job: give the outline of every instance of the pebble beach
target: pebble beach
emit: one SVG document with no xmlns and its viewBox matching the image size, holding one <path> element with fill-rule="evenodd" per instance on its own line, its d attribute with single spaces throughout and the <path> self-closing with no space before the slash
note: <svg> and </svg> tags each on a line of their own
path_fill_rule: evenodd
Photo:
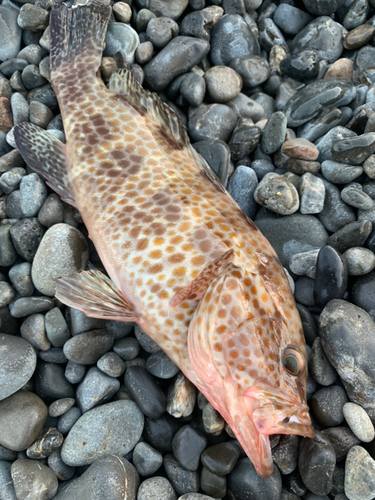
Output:
<svg viewBox="0 0 375 500">
<path fill-rule="evenodd" d="M 179 115 L 195 149 L 203 156 L 231 195 L 271 243 L 284 267 L 301 316 L 308 352 L 307 400 L 316 434 L 312 439 L 293 435 L 270 436 L 275 471 L 269 479 L 260 478 L 224 419 L 150 337 L 136 324 L 91 318 L 55 299 L 55 279 L 92 268 L 105 271 L 78 211 L 63 201 L 24 161 L 16 146 L 13 130 L 21 122 L 31 122 L 65 143 L 65 132 L 57 100 L 51 85 L 49 16 L 54 0 L 0 0 L 0 500 L 371 500 L 375 498 L 375 126 L 375 0 L 141 0 L 113 1 L 100 72 L 105 84 L 121 63 L 117 53 L 121 51 L 139 83 L 156 94 Z"/>
</svg>

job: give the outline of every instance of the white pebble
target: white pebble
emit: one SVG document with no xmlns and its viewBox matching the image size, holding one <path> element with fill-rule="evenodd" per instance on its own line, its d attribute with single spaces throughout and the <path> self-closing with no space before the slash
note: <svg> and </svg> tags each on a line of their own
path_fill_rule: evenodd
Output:
<svg viewBox="0 0 375 500">
<path fill-rule="evenodd" d="M 375 435 L 374 427 L 368 415 L 364 409 L 360 406 L 354 403 L 344 403 L 343 410 L 344 416 L 350 428 L 357 438 L 364 442 L 370 442 L 374 439 Z"/>
</svg>

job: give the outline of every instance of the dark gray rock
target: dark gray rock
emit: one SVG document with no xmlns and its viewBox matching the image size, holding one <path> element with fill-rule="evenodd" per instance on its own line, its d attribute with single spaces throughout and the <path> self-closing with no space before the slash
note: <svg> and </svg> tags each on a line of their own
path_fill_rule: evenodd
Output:
<svg viewBox="0 0 375 500">
<path fill-rule="evenodd" d="M 13 225 L 10 231 L 11 238 L 17 253 L 25 260 L 29 262 L 33 260 L 45 231 L 39 222 L 37 218 L 27 218 L 20 221 Z"/>
<path fill-rule="evenodd" d="M 228 184 L 228 191 L 244 212 L 251 218 L 253 218 L 256 212 L 257 206 L 253 196 L 258 183 L 257 176 L 253 169 L 240 164 L 230 178 Z"/>
<path fill-rule="evenodd" d="M 178 373 L 179 369 L 177 365 L 162 351 L 153 354 L 147 359 L 146 364 L 146 368 L 149 373 L 155 377 L 163 379 L 169 379 L 173 377 Z"/>
<path fill-rule="evenodd" d="M 279 111 L 271 115 L 266 124 L 262 132 L 261 146 L 264 153 L 268 154 L 272 154 L 279 150 L 284 142 L 287 126 L 287 119 L 284 113 Z"/>
<path fill-rule="evenodd" d="M 67 359 L 76 363 L 86 365 L 95 364 L 101 356 L 111 349 L 114 341 L 113 336 L 107 330 L 92 330 L 92 331 L 81 333 L 68 340 L 64 345 L 64 353 Z"/>
<path fill-rule="evenodd" d="M 343 423 L 344 419 L 343 408 L 344 404 L 347 403 L 348 399 L 344 389 L 340 386 L 336 385 L 332 385 L 332 386 L 319 389 L 313 396 L 310 401 L 310 406 L 312 414 L 316 421 L 325 428 L 330 427 L 337 426 Z"/>
<path fill-rule="evenodd" d="M 180 495 L 191 492 L 198 492 L 200 488 L 200 477 L 199 473 L 195 471 L 191 471 L 181 466 L 177 460 L 175 459 L 173 455 L 167 454 L 164 458 L 164 466 L 167 476 L 176 492 Z"/>
<path fill-rule="evenodd" d="M 187 469 L 193 471 L 197 471 L 200 461 L 200 455 L 205 448 L 207 443 L 207 438 L 201 433 L 193 428 L 189 425 L 185 425 L 175 435 L 172 442 L 172 447 L 174 455 L 181 465 Z"/>
<path fill-rule="evenodd" d="M 34 497 L 35 491 L 44 491 L 46 498 L 55 498 L 58 487 L 58 481 L 56 476 L 50 468 L 33 460 L 21 459 L 14 461 L 11 468 L 11 473 L 17 499 L 24 500 Z"/>
<path fill-rule="evenodd" d="M 160 476 L 156 476 L 143 481 L 140 486 L 137 493 L 137 500 L 150 500 L 152 497 L 157 498 L 161 498 L 164 500 L 176 500 L 177 496 L 175 491 L 173 487 L 169 481 L 164 477 Z"/>
<path fill-rule="evenodd" d="M 230 67 L 234 69 L 241 77 L 243 82 L 243 88 L 248 89 L 262 84 L 269 78 L 270 74 L 270 69 L 268 63 L 264 59 L 257 55 L 240 57 L 232 59 L 230 63 Z"/>
<path fill-rule="evenodd" d="M 348 427 L 330 427 L 332 428 L 324 429 L 321 433 L 327 436 L 334 448 L 336 453 L 336 460 L 338 464 L 344 461 L 349 450 L 353 446 L 360 444 L 361 442 L 353 433 Z"/>
<path fill-rule="evenodd" d="M 282 485 L 280 472 L 277 467 L 274 467 L 273 474 L 267 479 L 259 477 L 254 467 L 248 458 L 242 458 L 237 464 L 228 477 L 228 492 L 231 492 L 237 500 L 249 500 L 253 499 L 262 500 L 279 500 L 281 493 Z"/>
<path fill-rule="evenodd" d="M 356 220 L 356 217 L 352 208 L 347 205 L 341 198 L 339 189 L 334 185 L 327 181 L 324 181 L 326 193 L 323 210 L 318 215 L 319 219 L 327 230 L 333 232 L 337 231 L 346 225 Z"/>
<path fill-rule="evenodd" d="M 146 477 L 150 476 L 156 472 L 161 466 L 163 462 L 162 454 L 153 448 L 148 444 L 144 442 L 139 442 L 135 447 L 133 453 L 133 463 L 137 470 L 140 475 Z"/>
<path fill-rule="evenodd" d="M 331 247 L 325 246 L 319 252 L 317 260 L 314 287 L 314 299 L 317 305 L 324 306 L 332 299 L 341 299 L 344 295 L 346 291 L 348 277 L 346 264 L 339 253 Z"/>
<path fill-rule="evenodd" d="M 78 387 L 76 393 L 76 397 L 77 403 L 83 414 L 96 406 L 105 402 L 112 398 L 120 388 L 120 383 L 116 378 L 110 377 L 95 367 L 91 367 L 86 374 L 84 379 Z"/>
<path fill-rule="evenodd" d="M 55 363 L 39 362 L 37 366 L 35 381 L 35 392 L 45 400 L 51 402 L 54 400 L 67 397 L 74 397 L 74 388 L 67 380 L 64 375 L 64 367 Z"/>
<path fill-rule="evenodd" d="M 128 390 L 145 415 L 152 418 L 158 418 L 163 414 L 166 408 L 166 399 L 164 394 L 154 380 L 142 366 L 132 366 L 126 370 L 124 379 L 125 385 Z"/>
<path fill-rule="evenodd" d="M 284 33 L 292 35 L 297 35 L 309 22 L 313 20 L 313 17 L 309 14 L 289 4 L 285 3 L 281 3 L 276 9 L 274 14 L 273 19 L 275 23 Z"/>
<path fill-rule="evenodd" d="M 202 104 L 191 114 L 188 125 L 190 134 L 193 141 L 201 141 L 209 139 L 214 139 L 226 142 L 228 139 L 236 124 L 237 120 L 235 112 L 229 107 L 223 104 L 212 104 L 208 105 Z"/>
</svg>

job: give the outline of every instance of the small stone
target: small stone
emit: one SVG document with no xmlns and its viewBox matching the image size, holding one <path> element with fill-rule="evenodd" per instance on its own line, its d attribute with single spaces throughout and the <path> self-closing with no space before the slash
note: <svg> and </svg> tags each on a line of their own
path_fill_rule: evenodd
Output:
<svg viewBox="0 0 375 500">
<path fill-rule="evenodd" d="M 64 353 L 68 359 L 76 363 L 86 365 L 95 364 L 101 356 L 111 349 L 114 341 L 112 335 L 105 330 L 90 330 L 92 331 L 82 333 L 75 336 L 67 341 L 64 346 Z"/>
<path fill-rule="evenodd" d="M 26 318 L 22 324 L 20 330 L 21 336 L 26 340 L 34 347 L 44 351 L 49 349 L 51 345 L 47 338 L 45 333 L 44 318 L 43 314 L 33 314 Z"/>
<path fill-rule="evenodd" d="M 362 210 L 371 210 L 374 205 L 373 200 L 365 193 L 360 189 L 359 189 L 354 186 L 348 186 L 341 191 L 341 197 L 348 205 L 353 206 Z"/>
<path fill-rule="evenodd" d="M 169 414 L 176 418 L 185 417 L 190 416 L 193 412 L 195 406 L 196 396 L 196 390 L 193 384 L 180 372 L 177 376 L 171 388 L 169 389 L 168 394 L 166 410 Z"/>
<path fill-rule="evenodd" d="M 345 203 L 341 198 L 339 189 L 331 183 L 324 181 L 326 192 L 325 201 L 323 209 L 319 214 L 319 218 L 327 230 L 333 232 L 337 231 L 347 224 L 355 221 L 356 217 L 352 208 Z"/>
<path fill-rule="evenodd" d="M 208 105 L 202 104 L 190 115 L 188 126 L 193 141 L 200 141 L 210 139 L 217 139 L 225 142 L 227 141 L 237 122 L 237 117 L 234 111 L 229 107 L 223 104 L 215 104 L 217 103 Z"/>
<path fill-rule="evenodd" d="M 348 427 L 330 427 L 332 428 L 324 429 L 321 433 L 327 436 L 334 448 L 336 453 L 336 459 L 337 463 L 341 463 L 345 460 L 347 453 L 351 447 L 360 444 L 360 441 L 353 433 Z"/>
<path fill-rule="evenodd" d="M 358 166 L 354 166 L 340 163 L 329 160 L 325 160 L 321 165 L 321 171 L 324 177 L 329 181 L 336 184 L 341 184 L 350 182 L 354 180 L 360 176 L 363 172 L 363 168 Z"/>
<path fill-rule="evenodd" d="M 269 78 L 270 74 L 270 68 L 268 64 L 264 59 L 257 55 L 241 57 L 233 59 L 230 63 L 230 67 L 234 70 L 241 76 L 244 88 L 246 89 L 256 87 L 262 84 Z"/>
<path fill-rule="evenodd" d="M 45 312 L 51 309 L 55 306 L 54 300 L 47 297 L 36 296 L 32 297 L 27 297 L 16 299 L 12 304 L 11 311 L 11 315 L 15 318 L 22 318 L 34 314 Z"/>
<path fill-rule="evenodd" d="M 14 451 L 23 451 L 35 441 L 43 427 L 47 417 L 47 408 L 43 401 L 35 394 L 25 390 L 21 390 L 1 401 L 0 402 L 0 444 Z"/>
<path fill-rule="evenodd" d="M 368 43 L 373 37 L 375 33 L 375 27 L 369 24 L 363 24 L 353 29 L 348 33 L 344 39 L 343 44 L 344 48 L 351 50 L 359 48 Z"/>
<path fill-rule="evenodd" d="M 165 379 L 169 379 L 173 377 L 178 373 L 179 369 L 177 365 L 162 351 L 153 354 L 147 359 L 146 364 L 146 370 L 150 373 L 155 377 Z"/>
<path fill-rule="evenodd" d="M 142 348 L 144 350 L 149 353 L 153 353 L 161 350 L 161 349 L 158 344 L 151 339 L 138 325 L 135 325 L 134 330 L 135 336 Z"/>
<path fill-rule="evenodd" d="M 8 194 L 18 187 L 21 181 L 23 176 L 26 175 L 26 171 L 22 168 L 17 168 L 17 167 L 9 170 L 1 175 L 0 180 L 0 187 L 5 194 Z"/>
<path fill-rule="evenodd" d="M 36 218 L 27 218 L 22 220 L 21 220 L 12 226 L 10 230 L 12 241 L 17 252 L 23 259 L 29 262 L 33 260 L 38 248 L 44 234 L 44 229 Z"/>
<path fill-rule="evenodd" d="M 127 61 L 130 65 L 134 63 L 134 56 L 136 49 L 139 44 L 139 37 L 137 32 L 128 24 L 114 22 L 109 24 L 105 42 L 105 48 L 103 54 L 106 57 L 112 56 L 119 51 L 124 52 Z"/>
<path fill-rule="evenodd" d="M 19 296 L 23 297 L 32 295 L 34 289 L 31 278 L 31 264 L 26 262 L 19 264 L 15 265 L 10 269 L 9 274 L 9 278 L 17 292 Z"/>
<path fill-rule="evenodd" d="M 244 94 L 240 92 L 237 97 L 226 103 L 226 105 L 234 111 L 238 117 L 245 118 L 249 118 L 256 122 L 257 122 L 263 118 L 265 114 L 263 107 L 255 101 Z"/>
<path fill-rule="evenodd" d="M 165 17 L 157 17 L 152 19 L 151 19 L 147 25 L 146 31 L 146 35 L 149 41 L 156 47 L 160 49 L 166 46 L 170 41 L 173 37 L 177 36 L 179 31 L 179 27 L 177 23 L 172 19 Z"/>
<path fill-rule="evenodd" d="M 270 173 L 265 175 L 254 192 L 254 199 L 261 205 L 281 215 L 290 215 L 297 211 L 299 207 L 299 198 L 297 190 L 289 180 L 282 176 L 275 173 Z"/>
<path fill-rule="evenodd" d="M 348 275 L 353 276 L 359 276 L 367 274 L 371 272 L 375 267 L 375 254 L 370 250 L 365 248 L 359 247 L 352 247 L 345 251 L 345 253 L 341 256 L 346 263 L 348 270 Z"/>
<path fill-rule="evenodd" d="M 15 296 L 15 292 L 12 286 L 8 283 L 4 281 L 0 281 L 0 307 L 4 307 L 8 305 L 14 298 Z"/>
<path fill-rule="evenodd" d="M 75 472 L 75 468 L 67 465 L 62 461 L 61 457 L 60 450 L 56 450 L 50 455 L 49 455 L 47 463 L 49 468 L 54 472 L 58 479 L 62 481 L 66 481 L 72 478 Z"/>
<path fill-rule="evenodd" d="M 272 456 L 275 463 L 278 467 L 283 475 L 288 474 L 294 471 L 297 466 L 298 456 L 299 440 L 297 436 L 293 435 L 281 435 L 280 440 L 276 447 L 272 449 Z"/>
<path fill-rule="evenodd" d="M 13 122 L 11 110 L 11 107 L 9 99 L 5 97 L 0 97 L 0 130 L 6 133 L 7 133 L 11 130 L 13 126 Z"/>
<path fill-rule="evenodd" d="M 64 317 L 61 312 L 59 308 L 55 307 L 49 311 L 45 314 L 45 326 L 46 334 L 48 339 L 51 343 L 54 348 L 63 347 L 64 345 L 70 337 L 70 332 Z"/>
<path fill-rule="evenodd" d="M 49 415 L 52 417 L 58 417 L 62 415 L 68 411 L 75 403 L 75 399 L 73 398 L 63 398 L 53 402 L 49 407 Z"/>
<path fill-rule="evenodd" d="M 17 93 L 13 93 L 10 99 L 12 111 L 13 120 L 13 124 L 16 125 L 24 121 L 28 121 L 29 115 L 29 105 L 26 100 L 24 96 L 20 93 L 16 92 Z"/>
<path fill-rule="evenodd" d="M 362 135 L 349 138 L 334 143 L 332 147 L 332 157 L 334 161 L 356 165 L 360 165 L 371 155 L 375 152 L 375 133 L 370 132 Z"/>
<path fill-rule="evenodd" d="M 126 455 L 138 442 L 142 434 L 144 418 L 138 407 L 134 402 L 127 400 L 115 401 L 102 405 L 83 414 L 70 431 L 64 442 L 61 451 L 62 460 L 68 465 L 73 466 L 80 466 L 92 464 L 96 460 L 110 454 Z"/>
<path fill-rule="evenodd" d="M 129 337 L 125 338 L 122 338 L 115 341 L 113 348 L 114 352 L 120 356 L 123 360 L 127 361 L 136 358 L 139 353 L 140 349 L 140 345 L 138 341 L 133 337 Z"/>
<path fill-rule="evenodd" d="M 205 430 L 208 434 L 219 435 L 223 430 L 225 425 L 225 421 L 217 410 L 209 403 L 207 403 L 204 408 L 202 414 L 202 422 Z"/>
<path fill-rule="evenodd" d="M 42 459 L 47 457 L 55 451 L 60 448 L 62 444 L 64 439 L 61 433 L 57 429 L 53 428 L 48 428 L 43 430 L 42 434 L 38 438 L 31 446 L 27 448 L 26 453 L 29 458 L 34 459 Z"/>
<path fill-rule="evenodd" d="M 163 414 L 166 408 L 166 399 L 162 391 L 145 369 L 140 366 L 134 366 L 127 369 L 124 378 L 125 385 L 129 392 L 145 415 L 152 418 L 158 418 Z"/>
<path fill-rule="evenodd" d="M 374 439 L 375 433 L 374 426 L 365 410 L 360 406 L 354 403 L 346 403 L 343 407 L 344 416 L 350 428 L 358 439 L 359 439 L 363 442 L 369 443 Z"/>
<path fill-rule="evenodd" d="M 267 154 L 272 154 L 279 150 L 284 143 L 287 125 L 287 120 L 285 114 L 279 111 L 272 114 L 270 118 L 267 121 L 262 133 L 261 143 L 262 151 Z"/>
<path fill-rule="evenodd" d="M 345 491 L 345 495 L 351 500 L 369 500 L 373 498 L 375 494 L 375 462 L 366 450 L 360 446 L 353 446 L 348 452 L 345 467 L 345 481 L 344 485 Z"/>
<path fill-rule="evenodd" d="M 117 2 L 113 7 L 113 12 L 116 18 L 121 22 L 126 23 L 130 23 L 132 12 L 130 5 L 124 2 Z"/>
<path fill-rule="evenodd" d="M 331 65 L 326 72 L 323 79 L 336 78 L 341 78 L 352 79 L 353 73 L 353 69 L 354 65 L 352 61 L 346 58 L 340 58 Z"/>
<path fill-rule="evenodd" d="M 25 460 L 21 459 L 13 462 L 11 469 L 12 478 L 16 494 L 18 500 L 25 500 L 41 498 L 39 493 L 43 490 L 44 498 L 51 499 L 55 497 L 58 487 L 58 481 L 56 476 L 50 468 L 33 460 Z"/>
<path fill-rule="evenodd" d="M 207 92 L 213 101 L 219 103 L 225 103 L 235 98 L 240 93 L 242 86 L 242 79 L 234 70 L 226 66 L 214 66 L 205 73 L 204 77 L 207 87 Z"/>
<path fill-rule="evenodd" d="M 35 392 L 46 401 L 51 402 L 57 399 L 74 396 L 74 388 L 67 380 L 64 375 L 64 367 L 60 364 L 39 361 L 37 367 L 35 381 Z"/>
<path fill-rule="evenodd" d="M 284 33 L 292 35 L 297 35 L 309 22 L 313 20 L 313 17 L 309 14 L 291 5 L 285 3 L 281 3 L 277 8 L 274 13 L 273 19 L 275 23 Z"/>
<path fill-rule="evenodd" d="M 120 388 L 120 383 L 116 378 L 110 377 L 95 367 L 91 367 L 86 374 L 84 379 L 78 387 L 76 393 L 76 397 L 77 403 L 83 414 L 96 406 L 105 402 L 112 398 Z"/>
<path fill-rule="evenodd" d="M 10 236 L 10 232 L 11 226 L 2 226 L 0 229 L 0 250 L 1 248 L 0 257 L 0 265 L 5 267 L 14 264 L 17 259 L 17 254 Z"/>
<path fill-rule="evenodd" d="M 318 390 L 313 396 L 310 401 L 311 409 L 313 417 L 317 420 L 317 422 L 325 427 L 331 427 L 340 425 L 344 421 L 343 406 L 348 400 L 345 390 L 341 387 L 336 385 L 333 385 L 328 387 L 324 387 Z"/>
<path fill-rule="evenodd" d="M 81 410 L 77 407 L 74 406 L 59 418 L 58 425 L 58 430 L 63 434 L 68 434 L 68 433 L 81 416 L 82 414 Z"/>
<path fill-rule="evenodd" d="M 307 276 L 314 279 L 315 277 L 316 264 L 318 256 L 320 249 L 315 249 L 317 250 L 312 250 L 295 254 L 292 256 L 289 262 L 289 266 L 291 271 L 299 276 Z"/>
<path fill-rule="evenodd" d="M 135 447 L 133 451 L 133 463 L 137 470 L 140 475 L 146 477 L 150 476 L 156 472 L 161 466 L 163 462 L 163 458 L 161 454 L 156 450 L 148 444 L 144 442 L 139 442 Z"/>
<path fill-rule="evenodd" d="M 172 442 L 172 446 L 174 455 L 181 465 L 186 468 L 193 471 L 197 471 L 200 461 L 200 455 L 205 448 L 207 443 L 207 438 L 201 433 L 188 425 L 185 425 L 177 432 Z"/>
<path fill-rule="evenodd" d="M 164 458 L 164 466 L 167 476 L 176 492 L 180 495 L 191 492 L 198 492 L 200 486 L 199 473 L 196 471 L 191 471 L 182 467 L 173 455 L 167 454 Z"/>
<path fill-rule="evenodd" d="M 257 176 L 253 169 L 244 165 L 240 165 L 235 170 L 228 182 L 228 191 L 243 211 L 251 218 L 253 218 L 256 212 L 256 204 L 254 198 L 254 192 L 258 184 Z"/>
<path fill-rule="evenodd" d="M 111 377 L 117 378 L 121 376 L 125 371 L 125 364 L 118 354 L 114 352 L 108 352 L 101 357 L 97 362 L 97 366 L 102 372 Z"/>
<path fill-rule="evenodd" d="M 336 249 L 338 252 L 343 253 L 349 248 L 358 246 L 361 247 L 364 245 L 366 240 L 370 234 L 372 230 L 372 225 L 370 221 L 363 220 L 365 221 L 357 221 L 350 223 L 346 225 L 335 233 L 330 236 L 328 241 L 328 245 Z"/>
<path fill-rule="evenodd" d="M 156 476 L 143 481 L 140 486 L 137 493 L 137 500 L 150 500 L 153 498 L 159 498 L 165 500 L 176 500 L 177 497 L 174 489 L 170 482 L 164 477 Z"/>
<path fill-rule="evenodd" d="M 219 476 L 224 476 L 228 474 L 232 471 L 236 464 L 240 454 L 240 448 L 233 442 L 226 442 L 218 444 L 209 447 L 204 450 L 201 456 L 202 463 L 207 470 Z"/>
<path fill-rule="evenodd" d="M 261 478 L 257 473 L 253 465 L 248 458 L 240 459 L 233 471 L 229 474 L 228 481 L 228 492 L 232 494 L 235 498 L 244 499 L 275 500 L 279 500 L 281 496 L 282 484 L 280 472 L 277 467 L 275 467 L 271 476 L 267 478 Z"/>
<path fill-rule="evenodd" d="M 201 487 L 202 491 L 210 495 L 214 498 L 222 498 L 226 496 L 227 490 L 227 481 L 226 477 L 221 477 L 208 471 L 204 466 L 201 471 Z"/>
<path fill-rule="evenodd" d="M 40 7 L 36 6 L 32 4 L 26 3 L 21 7 L 17 21 L 20 28 L 33 31 L 36 30 L 43 30 L 47 27 L 49 15 L 48 11 Z"/>
<path fill-rule="evenodd" d="M 319 151 L 315 145 L 305 139 L 298 138 L 298 139 L 289 140 L 283 143 L 281 151 L 285 154 L 293 158 L 305 160 L 316 160 L 319 155 Z"/>
<path fill-rule="evenodd" d="M 325 192 L 325 187 L 323 182 L 321 179 L 310 173 L 306 173 L 301 177 L 299 185 L 300 205 L 300 212 L 303 214 L 312 214 L 319 213 L 323 210 L 324 206 Z"/>
<path fill-rule="evenodd" d="M 47 106 L 40 102 L 36 101 L 32 101 L 29 108 L 30 116 L 30 122 L 42 128 L 46 128 L 53 118 L 53 114 L 51 110 Z"/>
<path fill-rule="evenodd" d="M 326 356 L 322 347 L 321 340 L 318 336 L 314 341 L 312 347 L 311 354 L 309 362 L 309 373 L 315 381 L 321 385 L 326 386 L 330 386 L 336 381 L 338 376 L 337 373 L 332 366 Z"/>
</svg>

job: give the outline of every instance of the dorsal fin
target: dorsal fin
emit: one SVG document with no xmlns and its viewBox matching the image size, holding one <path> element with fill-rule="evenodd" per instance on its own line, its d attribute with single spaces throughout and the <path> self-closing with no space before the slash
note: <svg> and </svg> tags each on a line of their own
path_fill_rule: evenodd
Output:
<svg viewBox="0 0 375 500">
<path fill-rule="evenodd" d="M 146 114 L 162 127 L 169 140 L 179 149 L 184 149 L 195 163 L 204 176 L 214 184 L 217 190 L 224 193 L 225 189 L 218 178 L 215 173 L 208 164 L 191 145 L 188 135 L 180 119 L 177 115 L 168 105 L 161 101 L 158 95 L 142 88 L 135 78 L 132 72 L 125 67 L 112 74 L 108 86 L 108 88 L 120 96 L 124 96 L 129 103 L 141 114 Z"/>
</svg>

